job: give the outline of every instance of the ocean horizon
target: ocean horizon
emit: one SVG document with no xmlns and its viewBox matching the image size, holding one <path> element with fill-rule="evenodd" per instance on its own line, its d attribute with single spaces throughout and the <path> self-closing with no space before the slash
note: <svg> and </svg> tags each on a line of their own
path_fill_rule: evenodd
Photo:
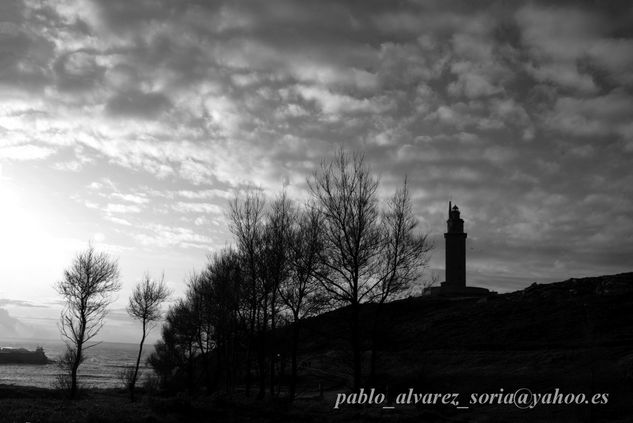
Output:
<svg viewBox="0 0 633 423">
<path fill-rule="evenodd" d="M 86 351 L 86 358 L 79 368 L 79 385 L 86 388 L 109 388 L 124 387 L 120 374 L 127 366 L 134 366 L 138 352 L 138 344 L 122 342 L 109 342 L 103 341 Z M 47 357 L 56 362 L 44 365 L 28 364 L 0 364 L 0 385 L 30 386 L 44 388 L 55 388 L 57 381 L 57 376 L 60 372 L 57 361 L 66 348 L 62 340 L 38 339 L 0 338 L 0 347 L 25 348 L 32 351 L 39 346 L 43 347 Z M 140 369 L 141 375 L 139 380 L 142 384 L 145 375 L 151 372 L 151 368 L 145 366 L 146 357 L 153 351 L 153 343 L 144 345 Z"/>
</svg>

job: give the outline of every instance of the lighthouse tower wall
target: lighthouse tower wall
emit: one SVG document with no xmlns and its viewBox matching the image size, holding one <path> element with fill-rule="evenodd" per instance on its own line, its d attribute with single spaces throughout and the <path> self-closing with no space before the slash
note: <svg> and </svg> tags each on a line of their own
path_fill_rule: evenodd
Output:
<svg viewBox="0 0 633 423">
<path fill-rule="evenodd" d="M 466 241 L 467 235 L 463 230 L 464 223 L 460 216 L 459 209 L 455 206 L 451 207 L 451 203 L 449 203 L 449 218 L 447 221 L 447 231 L 444 235 L 445 239 L 445 253 L 446 285 L 455 288 L 462 288 L 466 286 Z"/>
</svg>

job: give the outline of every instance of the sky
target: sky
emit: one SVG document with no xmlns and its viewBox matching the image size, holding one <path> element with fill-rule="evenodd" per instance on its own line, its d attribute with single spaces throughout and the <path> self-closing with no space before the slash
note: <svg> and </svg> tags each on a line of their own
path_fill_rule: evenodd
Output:
<svg viewBox="0 0 633 423">
<path fill-rule="evenodd" d="M 225 214 L 229 198 L 242 188 L 258 185 L 271 198 L 284 187 L 294 199 L 307 198 L 306 178 L 338 148 L 361 152 L 381 182 L 380 195 L 387 198 L 407 177 L 420 229 L 435 241 L 430 268 L 443 278 L 445 229 L 449 199 L 461 208 L 467 234 L 467 283 L 507 292 L 538 282 L 632 271 L 633 248 L 633 5 L 625 1 L 480 1 L 270 0 L 264 1 L 126 0 L 1 0 L 0 5 L 0 336 L 59 337 L 56 325 L 63 304 L 52 286 L 88 242 L 118 258 L 123 286 L 99 337 L 113 341 L 136 341 L 140 329 L 126 317 L 125 306 L 131 290 L 145 272 L 164 277 L 176 298 L 185 291 L 187 277 L 204 266 L 208 255 L 233 243 Z"/>
</svg>

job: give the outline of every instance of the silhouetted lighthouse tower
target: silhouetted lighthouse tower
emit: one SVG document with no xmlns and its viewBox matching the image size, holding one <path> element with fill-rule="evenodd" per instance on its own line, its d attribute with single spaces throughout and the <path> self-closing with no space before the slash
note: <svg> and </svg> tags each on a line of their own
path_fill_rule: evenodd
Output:
<svg viewBox="0 0 633 423">
<path fill-rule="evenodd" d="M 460 217 L 460 212 L 457 206 L 453 206 L 449 201 L 449 211 L 447 223 L 447 231 L 444 235 L 445 239 L 445 255 L 446 287 L 450 289 L 458 288 L 465 288 L 466 284 L 466 239 L 467 235 L 464 231 L 464 221 Z"/>
<path fill-rule="evenodd" d="M 467 235 L 464 231 L 464 221 L 460 217 L 460 212 L 457 206 L 453 206 L 449 201 L 448 219 L 447 222 L 447 231 L 444 235 L 445 239 L 446 280 L 438 286 L 432 286 L 427 288 L 423 291 L 423 295 L 435 295 L 449 297 L 480 297 L 492 295 L 496 295 L 496 293 L 485 288 L 473 286 L 466 286 L 466 241 Z"/>
</svg>

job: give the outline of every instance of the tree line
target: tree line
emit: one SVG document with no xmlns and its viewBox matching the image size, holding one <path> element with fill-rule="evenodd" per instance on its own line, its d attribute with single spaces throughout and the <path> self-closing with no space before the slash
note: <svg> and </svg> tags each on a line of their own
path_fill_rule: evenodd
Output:
<svg viewBox="0 0 633 423">
<path fill-rule="evenodd" d="M 291 199 L 284 190 L 268 201 L 260 189 L 241 191 L 229 202 L 226 213 L 235 244 L 211 255 L 203 269 L 189 277 L 184 297 L 176 300 L 166 313 L 159 340 L 148 360 L 164 388 L 193 390 L 198 389 L 233 391 L 239 386 L 249 395 L 256 393 L 257 397 L 285 395 L 293 399 L 297 392 L 300 341 L 304 319 L 338 307 L 346 307 L 349 338 L 351 389 L 358 390 L 376 371 L 378 331 L 372 330 L 368 375 L 363 375 L 364 346 L 362 341 L 360 305 L 369 302 L 377 304 L 375 322 L 379 321 L 382 304 L 403 294 L 419 281 L 428 262 L 431 245 L 426 235 L 419 232 L 406 179 L 387 201 L 379 201 L 379 181 L 367 165 L 363 155 L 339 150 L 333 159 L 323 161 L 307 181 L 310 195 L 304 203 Z M 58 287 L 67 305 L 61 321 L 62 334 L 68 339 L 67 366 L 72 394 L 76 389 L 76 374 L 89 342 L 101 326 L 110 294 L 119 288 L 117 267 L 108 258 L 89 249 L 89 257 L 79 256 Z M 128 378 L 132 399 L 144 341 L 150 325 L 160 319 L 160 305 L 169 294 L 163 283 L 146 276 L 133 293 L 128 308 L 130 315 L 141 322 L 142 332 L 137 362 Z M 79 268 L 92 259 L 104 275 Z"/>
</svg>

